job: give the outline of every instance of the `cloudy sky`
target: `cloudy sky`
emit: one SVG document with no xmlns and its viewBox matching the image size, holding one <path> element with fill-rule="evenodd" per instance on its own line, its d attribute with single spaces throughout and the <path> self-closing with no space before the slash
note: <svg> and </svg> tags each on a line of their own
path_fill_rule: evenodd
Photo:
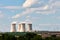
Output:
<svg viewBox="0 0 60 40">
<path fill-rule="evenodd" d="M 40 30 L 47 31 L 60 31 L 60 0 L 0 0 L 0 31 L 3 32 L 9 32 L 10 30 L 11 22 L 14 22 L 12 21 L 17 22 L 17 27 L 19 22 L 24 22 L 22 21 L 27 22 L 32 22 L 33 26 L 33 30 L 38 30 L 42 31 Z"/>
</svg>

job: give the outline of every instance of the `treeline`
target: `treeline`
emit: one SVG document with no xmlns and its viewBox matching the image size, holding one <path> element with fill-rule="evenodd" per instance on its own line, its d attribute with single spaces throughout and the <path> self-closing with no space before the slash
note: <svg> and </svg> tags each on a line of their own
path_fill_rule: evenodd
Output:
<svg viewBox="0 0 60 40">
<path fill-rule="evenodd" d="M 60 40 L 60 37 L 56 37 L 56 35 L 52 35 L 51 37 L 41 38 L 43 37 L 34 33 L 27 33 L 24 35 L 14 35 L 7 33 L 0 33 L 0 40 Z"/>
</svg>

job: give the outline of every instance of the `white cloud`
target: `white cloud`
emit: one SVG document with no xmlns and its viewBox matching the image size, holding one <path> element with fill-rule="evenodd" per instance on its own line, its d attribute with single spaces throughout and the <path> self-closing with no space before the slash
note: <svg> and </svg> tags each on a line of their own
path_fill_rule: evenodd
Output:
<svg viewBox="0 0 60 40">
<path fill-rule="evenodd" d="M 50 14 L 55 14 L 56 10 L 50 10 L 46 11 L 36 11 L 36 13 L 41 14 L 49 15 Z"/>
<path fill-rule="evenodd" d="M 30 16 L 26 16 L 26 18 L 30 18 Z"/>
<path fill-rule="evenodd" d="M 25 8 L 27 9 L 20 14 L 21 13 L 19 13 L 12 17 L 13 18 L 18 18 L 27 14 L 37 11 L 43 10 L 47 10 L 48 9 L 48 5 L 45 6 L 36 8 Z"/>
<path fill-rule="evenodd" d="M 37 0 L 26 0 L 24 4 L 23 3 L 23 7 L 29 7 L 33 4 L 37 2 Z"/>
<path fill-rule="evenodd" d="M 50 14 L 55 13 L 55 10 L 47 10 L 49 9 L 47 4 L 46 6 L 35 8 L 26 8 L 26 10 L 21 13 L 19 13 L 12 17 L 13 18 L 18 18 L 27 14 L 35 12 L 35 13 L 46 14 Z"/>
<path fill-rule="evenodd" d="M 16 14 L 16 15 L 11 18 L 17 18 L 21 15 L 20 14 Z"/>
<path fill-rule="evenodd" d="M 60 8 L 60 1 L 56 1 L 54 5 L 56 9 L 59 8 Z"/>
<path fill-rule="evenodd" d="M 20 9 L 22 7 L 18 6 L 0 6 L 0 8 L 10 9 L 14 10 L 15 9 Z"/>
<path fill-rule="evenodd" d="M 56 0 L 58 1 L 54 1 L 51 5 L 51 7 L 53 7 L 56 11 L 56 9 L 60 8 L 60 1 Z"/>
<path fill-rule="evenodd" d="M 60 19 L 60 16 L 54 18 L 59 19 Z"/>
<path fill-rule="evenodd" d="M 1 11 L 0 11 L 1 14 L 3 12 Z"/>
<path fill-rule="evenodd" d="M 39 26 L 60 26 L 60 24 L 39 24 Z"/>
<path fill-rule="evenodd" d="M 11 9 L 20 9 L 20 6 L 6 6 L 2 8 Z"/>
<path fill-rule="evenodd" d="M 60 1 L 56 1 L 55 4 L 55 6 L 60 6 Z"/>
<path fill-rule="evenodd" d="M 4 16 L 5 15 L 1 12 L 3 11 L 0 11 L 0 18 L 3 18 Z"/>
<path fill-rule="evenodd" d="M 28 21 L 35 22 L 40 19 L 40 17 L 36 17 L 26 16 L 26 20 L 24 21 L 27 21 L 30 22 Z"/>
<path fill-rule="evenodd" d="M 0 13 L 0 18 L 3 18 L 4 16 L 4 15 Z"/>
<path fill-rule="evenodd" d="M 17 22 L 18 21 L 14 21 L 10 24 L 16 24 Z"/>
<path fill-rule="evenodd" d="M 47 5 L 42 9 L 46 9 L 44 10 L 48 9 L 49 6 Z"/>
<path fill-rule="evenodd" d="M 16 16 L 11 17 L 14 18 L 18 18 L 27 14 L 31 13 L 33 11 L 31 9 L 27 9 L 24 11 L 20 14 L 21 13 L 14 15 Z"/>
<path fill-rule="evenodd" d="M 26 0 L 24 4 L 23 3 L 23 8 L 26 7 L 26 10 L 21 13 L 19 13 L 12 17 L 13 18 L 18 18 L 27 14 L 31 13 L 35 13 L 39 14 L 37 13 L 46 15 L 51 14 L 55 14 L 56 10 L 55 8 L 54 10 L 54 6 L 55 2 L 51 0 L 50 0 L 48 4 L 44 4 L 44 6 L 34 7 L 32 9 L 31 5 L 34 4 L 39 3 L 40 5 L 39 1 L 40 2 L 39 0 Z"/>
</svg>

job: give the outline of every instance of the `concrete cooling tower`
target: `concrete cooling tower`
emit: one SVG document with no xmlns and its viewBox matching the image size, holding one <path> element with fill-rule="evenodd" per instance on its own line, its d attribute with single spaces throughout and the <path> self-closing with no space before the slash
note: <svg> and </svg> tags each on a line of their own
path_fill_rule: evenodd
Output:
<svg viewBox="0 0 60 40">
<path fill-rule="evenodd" d="M 18 27 L 17 31 L 18 30 L 19 33 L 21 29 L 21 24 L 19 22 Z"/>
<path fill-rule="evenodd" d="M 16 22 L 12 22 L 11 24 L 11 28 L 10 32 L 26 32 L 29 31 L 27 32 L 32 32 L 32 23 L 29 22 L 29 24 L 28 22 L 26 26 L 26 22 L 22 22 L 18 24 L 18 28 L 17 31 L 16 30 Z M 27 29 L 26 27 L 27 25 Z M 26 30 L 27 30 L 28 31 L 26 31 Z"/>
<path fill-rule="evenodd" d="M 32 30 L 32 23 L 28 23 L 28 32 L 31 32 Z"/>
<path fill-rule="evenodd" d="M 19 32 L 25 32 L 25 23 L 23 21 L 21 24 L 21 31 Z"/>
<path fill-rule="evenodd" d="M 16 32 L 16 22 L 12 22 L 11 24 L 11 28 L 10 32 Z"/>
</svg>

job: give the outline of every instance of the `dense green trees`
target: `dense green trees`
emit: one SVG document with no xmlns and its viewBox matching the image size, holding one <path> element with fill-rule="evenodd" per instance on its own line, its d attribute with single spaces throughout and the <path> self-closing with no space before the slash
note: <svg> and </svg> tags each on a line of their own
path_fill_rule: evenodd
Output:
<svg viewBox="0 0 60 40">
<path fill-rule="evenodd" d="M 27 33 L 23 35 L 14 35 L 7 33 L 0 33 L 0 40 L 60 40 L 60 37 L 56 37 L 56 35 L 52 35 L 51 37 L 41 38 L 43 37 L 34 33 Z"/>
<path fill-rule="evenodd" d="M 42 40 L 42 37 L 38 35 L 37 35 L 32 38 L 30 39 L 33 40 Z"/>
</svg>

